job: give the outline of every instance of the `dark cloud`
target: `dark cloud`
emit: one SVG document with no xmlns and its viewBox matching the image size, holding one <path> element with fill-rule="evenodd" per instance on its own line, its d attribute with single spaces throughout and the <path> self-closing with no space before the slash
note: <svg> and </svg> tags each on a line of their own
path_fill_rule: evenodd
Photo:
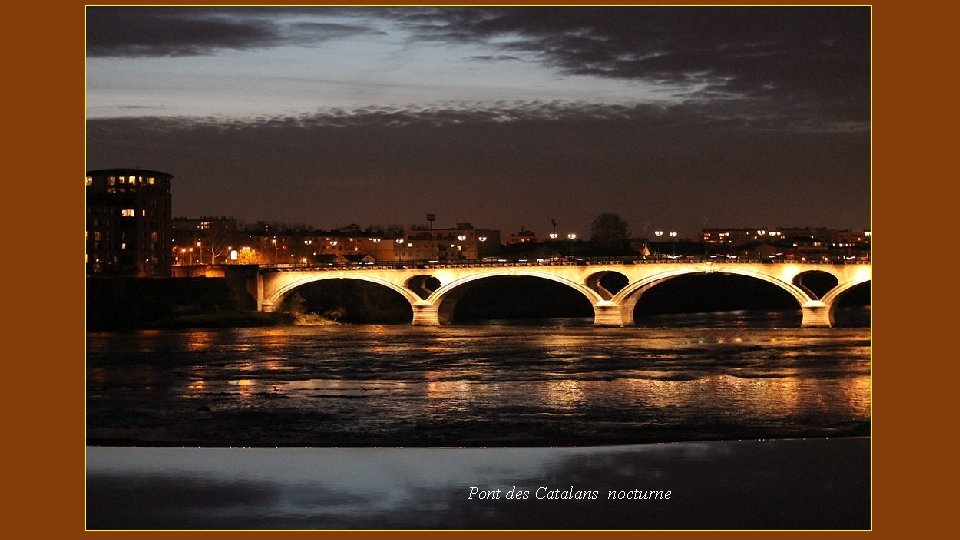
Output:
<svg viewBox="0 0 960 540">
<path fill-rule="evenodd" d="M 468 57 L 469 60 L 473 60 L 487 62 L 517 61 L 522 61 L 522 59 L 516 56 L 508 55 L 478 55 L 476 56 Z"/>
<path fill-rule="evenodd" d="M 292 117 L 263 117 L 247 121 L 140 118 L 89 120 L 87 168 L 137 166 L 169 171 L 175 175 L 174 212 L 179 215 L 231 214 L 242 220 L 273 219 L 332 227 L 352 222 L 411 223 L 434 211 L 450 224 L 459 219 L 514 232 L 521 224 L 542 232 L 551 218 L 584 232 L 595 214 L 617 211 L 630 223 L 654 223 L 694 234 L 707 217 L 716 226 L 791 226 L 868 227 L 870 214 L 870 12 L 868 7 L 790 8 L 549 8 L 394 8 L 331 8 L 344 24 L 331 24 L 307 17 L 277 19 L 278 10 L 259 8 L 88 8 L 88 44 L 90 55 L 205 54 L 220 48 L 267 47 L 378 31 L 377 17 L 399 23 L 416 40 L 494 45 L 488 61 L 540 61 L 564 73 L 676 85 L 679 104 L 671 106 L 544 102 L 445 103 L 432 106 L 335 109 Z M 326 8 L 303 9 L 300 16 Z"/>
<path fill-rule="evenodd" d="M 89 7 L 87 11 L 87 54 L 91 57 L 185 56 L 212 54 L 221 49 L 247 49 L 295 44 L 310 44 L 362 34 L 377 34 L 382 33 L 360 25 L 304 22 L 304 21 L 285 23 L 276 17 L 282 15 L 290 16 L 317 13 L 316 11 L 237 8 Z"/>
<path fill-rule="evenodd" d="M 425 212 L 436 212 L 445 226 L 459 220 L 515 232 L 521 224 L 543 233 L 552 218 L 574 231 L 586 231 L 594 215 L 612 210 L 631 223 L 675 227 L 686 234 L 695 234 L 706 216 L 717 226 L 783 226 L 810 225 L 852 228 L 869 227 L 869 131 L 858 125 L 824 131 L 819 124 L 732 102 L 723 108 L 696 103 L 672 107 L 507 102 L 483 108 L 466 104 L 417 110 L 372 107 L 287 118 L 263 118 L 256 122 L 220 122 L 212 120 L 139 118 L 88 121 L 88 168 L 135 166 L 165 170 L 176 175 L 173 212 L 178 215 L 232 215 L 244 221 L 275 220 L 310 223 L 325 228 L 351 223 L 417 223 Z"/>
<path fill-rule="evenodd" d="M 391 21 L 401 25 L 416 40 L 465 43 L 483 43 L 500 50 L 501 54 L 479 55 L 474 60 L 492 61 L 537 60 L 569 74 L 677 85 L 684 96 L 700 98 L 773 98 L 793 108 L 800 104 L 820 108 L 825 118 L 842 121 L 864 121 L 869 118 L 870 88 L 870 7 L 474 7 L 240 8 L 89 7 L 87 11 L 87 43 L 89 56 L 206 55 L 222 48 L 251 48 L 313 43 L 365 34 L 382 34 L 377 21 Z M 324 22 L 335 15 L 351 24 Z"/>
<path fill-rule="evenodd" d="M 413 13 L 400 18 L 422 40 L 492 43 L 510 54 L 527 53 L 567 73 L 621 79 L 639 79 L 665 84 L 703 84 L 703 95 L 720 96 L 774 97 L 787 100 L 826 100 L 826 105 L 852 118 L 865 119 L 869 113 L 870 47 L 870 11 L 868 7 L 715 7 L 614 7 L 596 8 L 553 7 L 505 8 L 441 8 Z"/>
</svg>

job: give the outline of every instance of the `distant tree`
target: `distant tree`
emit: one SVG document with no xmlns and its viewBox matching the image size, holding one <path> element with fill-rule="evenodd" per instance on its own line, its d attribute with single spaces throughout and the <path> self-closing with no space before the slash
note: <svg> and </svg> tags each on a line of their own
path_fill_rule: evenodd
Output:
<svg viewBox="0 0 960 540">
<path fill-rule="evenodd" d="M 594 250 L 597 254 L 611 255 L 624 253 L 627 249 L 628 229 L 629 224 L 617 214 L 613 213 L 602 213 L 595 217 L 591 225 L 591 235 L 590 239 Z"/>
<path fill-rule="evenodd" d="M 230 246 L 233 235 L 232 232 L 219 224 L 214 223 L 211 227 L 203 232 L 202 248 L 204 252 L 209 251 L 211 264 L 223 263 L 229 254 L 226 248 Z"/>
</svg>

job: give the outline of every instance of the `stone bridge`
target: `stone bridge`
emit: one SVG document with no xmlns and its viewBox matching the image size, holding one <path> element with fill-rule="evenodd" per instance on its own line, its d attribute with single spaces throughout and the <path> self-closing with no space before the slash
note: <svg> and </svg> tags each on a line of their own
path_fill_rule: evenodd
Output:
<svg viewBox="0 0 960 540">
<path fill-rule="evenodd" d="M 834 311 L 839 298 L 854 286 L 871 281 L 872 267 L 869 263 L 845 264 L 730 262 L 709 261 L 693 262 L 661 262 L 643 261 L 635 263 L 597 263 L 586 265 L 547 263 L 514 263 L 463 265 L 442 265 L 418 267 L 294 268 L 261 267 L 257 273 L 257 303 L 259 311 L 275 311 L 288 293 L 306 284 L 322 280 L 341 279 L 363 280 L 389 288 L 404 297 L 412 307 L 414 325 L 437 325 L 451 323 L 457 302 L 473 283 L 486 278 L 506 276 L 529 276 L 553 281 L 572 288 L 586 297 L 594 309 L 594 324 L 598 326 L 623 326 L 633 324 L 634 307 L 647 291 L 671 279 L 684 275 L 718 273 L 746 276 L 780 287 L 794 298 L 801 309 L 803 327 L 831 327 L 834 322 Z M 820 297 L 804 286 L 799 276 L 808 272 L 824 272 L 836 277 L 837 285 Z M 628 284 L 616 292 L 607 291 L 601 284 L 601 278 L 608 273 L 621 274 Z"/>
</svg>

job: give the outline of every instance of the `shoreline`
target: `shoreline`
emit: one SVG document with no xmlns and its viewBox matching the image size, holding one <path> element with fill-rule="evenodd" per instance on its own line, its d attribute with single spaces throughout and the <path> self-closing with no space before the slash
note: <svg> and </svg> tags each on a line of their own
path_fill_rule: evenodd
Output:
<svg viewBox="0 0 960 540">
<path fill-rule="evenodd" d="M 725 438 L 693 438 L 652 439 L 645 440 L 608 438 L 604 441 L 600 439 L 583 439 L 579 441 L 553 444 L 538 444 L 538 440 L 525 443 L 517 441 L 495 441 L 490 444 L 429 444 L 429 440 L 406 441 L 401 444 L 386 445 L 353 443 L 349 444 L 305 444 L 293 442 L 249 442 L 216 444 L 182 440 L 154 441 L 129 438 L 125 439 L 87 438 L 86 447 L 111 448 L 236 448 L 257 449 L 280 448 L 332 448 L 435 449 L 553 448 L 606 448 L 628 446 L 643 446 L 663 444 L 704 443 L 725 443 L 755 441 L 759 442 L 801 440 L 870 438 L 873 427 L 869 424 L 849 430 L 843 433 L 829 434 L 813 431 L 782 436 L 772 435 L 741 436 Z"/>
</svg>

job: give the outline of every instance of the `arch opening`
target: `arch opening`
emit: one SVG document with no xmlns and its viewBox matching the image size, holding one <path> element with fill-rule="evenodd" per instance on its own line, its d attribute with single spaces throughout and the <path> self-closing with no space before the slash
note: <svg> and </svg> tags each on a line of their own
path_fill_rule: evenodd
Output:
<svg viewBox="0 0 960 540">
<path fill-rule="evenodd" d="M 799 327 L 802 319 L 802 312 L 796 298 L 781 287 L 760 279 L 743 275 L 715 272 L 689 274 L 673 277 L 656 284 L 643 292 L 634 307 L 634 323 L 639 326 L 757 327 Z"/>
<path fill-rule="evenodd" d="M 818 270 L 810 270 L 796 275 L 792 281 L 792 283 L 803 290 L 814 299 L 821 299 L 825 294 L 838 285 L 839 282 L 836 276 L 827 272 Z"/>
<path fill-rule="evenodd" d="M 436 277 L 429 275 L 418 275 L 412 277 L 406 281 L 405 286 L 416 294 L 422 299 L 426 299 L 441 286 L 441 282 Z"/>
<path fill-rule="evenodd" d="M 833 318 L 835 327 L 854 328 L 871 328 L 871 314 L 872 292 L 871 281 L 866 281 L 844 291 L 838 296 L 833 305 Z"/>
<path fill-rule="evenodd" d="M 629 280 L 624 274 L 614 271 L 597 272 L 589 276 L 586 280 L 586 285 L 595 291 L 603 298 L 608 300 L 629 284 Z"/>
<path fill-rule="evenodd" d="M 406 324 L 411 322 L 413 317 L 412 307 L 403 295 L 385 286 L 364 280 L 352 279 L 335 279 L 314 281 L 297 287 L 286 294 L 280 305 L 280 310 L 288 314 L 292 322 L 299 324 L 321 324 L 333 322 L 359 324 Z"/>
<path fill-rule="evenodd" d="M 441 301 L 439 308 L 440 321 L 444 324 L 474 324 L 490 321 L 521 323 L 533 323 L 547 319 L 582 319 L 585 326 L 592 322 L 593 306 L 583 293 L 569 286 L 547 279 L 534 276 L 491 276 L 469 282 L 450 291 Z"/>
</svg>

